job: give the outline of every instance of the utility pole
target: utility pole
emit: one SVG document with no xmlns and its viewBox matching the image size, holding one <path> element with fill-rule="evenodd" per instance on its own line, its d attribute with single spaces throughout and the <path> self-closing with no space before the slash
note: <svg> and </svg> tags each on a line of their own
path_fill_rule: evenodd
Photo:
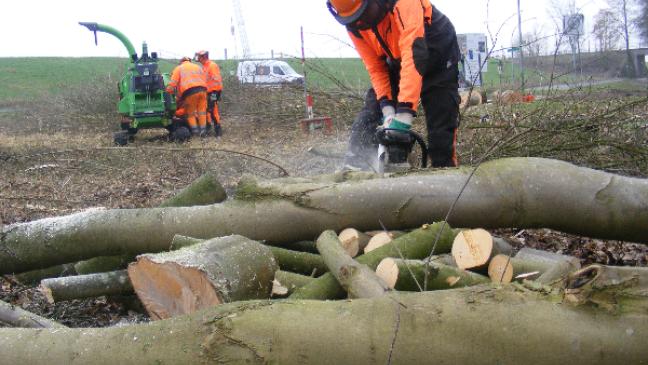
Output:
<svg viewBox="0 0 648 365">
<path fill-rule="evenodd" d="M 301 55 L 302 71 L 304 78 L 304 84 L 303 82 L 304 90 L 304 97 L 306 101 L 306 105 L 305 116 L 308 119 L 313 119 L 313 111 L 312 106 L 313 102 L 312 98 L 308 93 L 307 85 L 305 57 L 304 44 L 304 39 L 303 26 L 300 27 L 301 47 Z"/>
<path fill-rule="evenodd" d="M 518 22 L 519 47 L 520 64 L 521 80 L 521 90 L 523 93 L 525 88 L 524 65 L 524 58 L 522 44 L 523 40 L 522 35 L 522 30 L 521 26 L 522 22 L 521 19 L 520 0 L 517 0 Z"/>
</svg>

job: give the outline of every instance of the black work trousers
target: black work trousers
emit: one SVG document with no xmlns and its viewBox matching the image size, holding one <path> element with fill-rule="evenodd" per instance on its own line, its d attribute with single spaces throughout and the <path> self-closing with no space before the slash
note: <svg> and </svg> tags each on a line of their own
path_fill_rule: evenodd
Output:
<svg viewBox="0 0 648 365">
<path fill-rule="evenodd" d="M 421 102 L 425 116 L 427 131 L 428 152 L 432 167 L 451 167 L 457 165 L 456 154 L 456 131 L 458 127 L 459 107 L 458 80 L 458 66 L 454 64 L 440 72 L 424 76 L 421 97 Z M 356 160 L 354 164 L 360 166 L 374 159 L 377 154 L 377 141 L 375 137 L 376 128 L 382 123 L 382 113 L 374 89 L 369 89 L 366 94 L 364 104 L 353 123 L 349 141 L 349 155 Z"/>
</svg>

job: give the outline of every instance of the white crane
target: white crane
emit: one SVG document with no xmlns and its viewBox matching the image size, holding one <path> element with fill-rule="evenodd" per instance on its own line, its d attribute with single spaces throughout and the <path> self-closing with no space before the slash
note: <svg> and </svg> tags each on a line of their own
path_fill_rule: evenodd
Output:
<svg viewBox="0 0 648 365">
<path fill-rule="evenodd" d="M 238 38 L 241 43 L 242 51 L 242 58 L 246 59 L 250 58 L 250 49 L 246 31 L 245 24 L 241 7 L 240 0 L 232 0 L 233 9 L 235 14 L 236 21 L 238 30 Z"/>
</svg>

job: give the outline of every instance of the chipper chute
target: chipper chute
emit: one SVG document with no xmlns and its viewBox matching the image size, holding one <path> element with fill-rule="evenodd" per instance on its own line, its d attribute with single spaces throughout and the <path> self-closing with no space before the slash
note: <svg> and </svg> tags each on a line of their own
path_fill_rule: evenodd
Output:
<svg viewBox="0 0 648 365">
<path fill-rule="evenodd" d="M 142 53 L 138 55 L 129 39 L 122 33 L 116 29 L 105 25 L 89 22 L 80 22 L 79 24 L 94 32 L 95 41 L 97 45 L 97 32 L 109 33 L 119 39 L 128 51 L 129 62 L 127 70 L 119 82 L 118 87 L 119 94 L 118 111 L 121 116 L 121 131 L 114 133 L 114 142 L 119 145 L 125 145 L 132 139 L 139 129 L 156 128 L 164 128 L 168 130 L 172 140 L 183 141 L 189 139 L 191 135 L 186 120 L 175 117 L 176 106 L 174 97 L 164 91 L 169 81 L 169 74 L 160 72 L 158 63 L 159 59 L 156 51 L 149 54 L 146 42 L 142 44 Z"/>
</svg>

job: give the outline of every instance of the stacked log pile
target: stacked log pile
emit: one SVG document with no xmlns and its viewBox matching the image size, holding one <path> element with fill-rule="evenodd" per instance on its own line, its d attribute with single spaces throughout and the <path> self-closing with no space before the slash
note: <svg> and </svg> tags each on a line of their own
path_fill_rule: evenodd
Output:
<svg viewBox="0 0 648 365">
<path fill-rule="evenodd" d="M 421 172 L 383 177 L 348 172 L 310 178 L 285 178 L 266 181 L 242 180 L 235 196 L 220 203 L 203 206 L 94 211 L 4 227 L 0 236 L 0 271 L 5 274 L 36 270 L 100 256 L 136 255 L 128 270 L 43 280 L 42 287 L 53 300 L 66 300 L 76 295 L 107 295 L 134 291 L 154 322 L 120 328 L 82 329 L 55 328 L 57 324 L 0 307 L 0 318 L 17 318 L 10 325 L 28 328 L 26 321 L 47 329 L 0 328 L 0 354 L 6 363 L 269 363 L 564 363 L 642 363 L 648 359 L 648 269 L 593 265 L 584 267 L 573 257 L 525 248 L 517 250 L 501 238 L 493 237 L 487 229 L 544 227 L 595 237 L 647 242 L 644 223 L 648 220 L 648 181 L 581 168 L 557 160 L 518 158 L 485 162 L 471 178 L 450 215 L 446 215 L 472 171 L 467 168 Z M 387 235 L 387 242 L 368 250 L 372 238 Z"/>
</svg>

